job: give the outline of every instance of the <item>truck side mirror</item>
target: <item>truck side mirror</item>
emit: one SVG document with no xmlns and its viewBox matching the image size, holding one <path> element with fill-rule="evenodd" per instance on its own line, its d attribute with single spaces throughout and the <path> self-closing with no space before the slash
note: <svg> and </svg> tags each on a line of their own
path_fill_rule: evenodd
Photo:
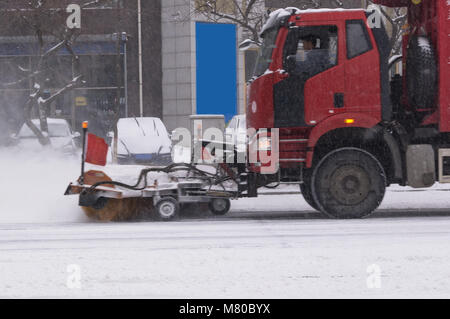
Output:
<svg viewBox="0 0 450 319">
<path fill-rule="evenodd" d="M 254 41 L 250 39 L 246 39 L 248 40 L 245 40 L 241 43 L 240 43 L 239 47 L 240 51 L 246 51 L 250 49 L 260 48 L 259 47 L 260 45 Z"/>
<path fill-rule="evenodd" d="M 285 61 L 285 67 L 287 72 L 289 73 L 293 73 L 295 71 L 296 67 L 296 55 L 288 55 Z"/>
</svg>

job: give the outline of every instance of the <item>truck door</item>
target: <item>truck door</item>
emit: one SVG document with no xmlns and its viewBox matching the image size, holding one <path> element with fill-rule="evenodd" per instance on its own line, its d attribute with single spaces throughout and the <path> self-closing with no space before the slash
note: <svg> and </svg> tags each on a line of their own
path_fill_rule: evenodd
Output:
<svg viewBox="0 0 450 319">
<path fill-rule="evenodd" d="M 343 108 L 345 102 L 342 98 L 345 87 L 345 71 L 340 54 L 340 40 L 343 34 L 340 22 L 322 23 L 310 23 L 290 29 L 286 42 L 283 55 L 284 67 L 289 73 L 288 77 L 274 86 L 274 117 L 275 127 L 300 127 L 313 126 L 339 109 Z"/>
<path fill-rule="evenodd" d="M 346 44 L 345 71 L 345 98 L 346 110 L 350 112 L 367 113 L 376 117 L 381 116 L 381 98 L 380 55 L 376 47 L 375 41 L 371 36 L 366 24 L 363 20 L 348 20 L 345 25 L 346 35 L 345 40 Z"/>
</svg>

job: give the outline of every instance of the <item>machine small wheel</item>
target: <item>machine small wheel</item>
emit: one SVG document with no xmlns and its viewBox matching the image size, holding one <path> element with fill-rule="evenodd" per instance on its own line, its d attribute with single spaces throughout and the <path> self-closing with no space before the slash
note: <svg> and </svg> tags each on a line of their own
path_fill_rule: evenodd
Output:
<svg viewBox="0 0 450 319">
<path fill-rule="evenodd" d="M 170 197 L 166 197 L 166 198 L 161 199 L 157 204 L 155 208 L 158 218 L 163 221 L 168 221 L 176 219 L 178 217 L 179 209 L 179 205 L 178 201 L 174 198 Z"/>
<path fill-rule="evenodd" d="M 227 198 L 213 198 L 209 203 L 209 208 L 211 212 L 215 215 L 221 216 L 226 214 L 229 212 L 231 205 L 230 200 Z"/>
</svg>

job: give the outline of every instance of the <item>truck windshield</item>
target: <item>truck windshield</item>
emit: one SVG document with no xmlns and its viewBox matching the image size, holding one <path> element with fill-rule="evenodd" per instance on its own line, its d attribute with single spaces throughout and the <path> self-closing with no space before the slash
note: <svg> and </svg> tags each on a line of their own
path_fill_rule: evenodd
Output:
<svg viewBox="0 0 450 319">
<path fill-rule="evenodd" d="M 268 69 L 272 61 L 272 57 L 273 51 L 276 47 L 276 41 L 278 33 L 278 29 L 276 28 L 265 33 L 263 43 L 260 49 L 258 57 L 254 74 L 257 78 L 258 77 L 265 73 Z"/>
</svg>

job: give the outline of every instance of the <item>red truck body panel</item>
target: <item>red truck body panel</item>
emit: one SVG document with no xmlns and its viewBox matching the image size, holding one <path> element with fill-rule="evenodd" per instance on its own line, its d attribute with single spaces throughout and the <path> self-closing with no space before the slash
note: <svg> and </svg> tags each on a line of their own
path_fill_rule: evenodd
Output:
<svg viewBox="0 0 450 319">
<path fill-rule="evenodd" d="M 438 40 L 438 59 L 440 76 L 439 74 L 439 99 L 440 121 L 440 130 L 443 132 L 450 132 L 450 1 L 443 0 L 439 1 L 438 16 L 439 31 Z"/>
</svg>

